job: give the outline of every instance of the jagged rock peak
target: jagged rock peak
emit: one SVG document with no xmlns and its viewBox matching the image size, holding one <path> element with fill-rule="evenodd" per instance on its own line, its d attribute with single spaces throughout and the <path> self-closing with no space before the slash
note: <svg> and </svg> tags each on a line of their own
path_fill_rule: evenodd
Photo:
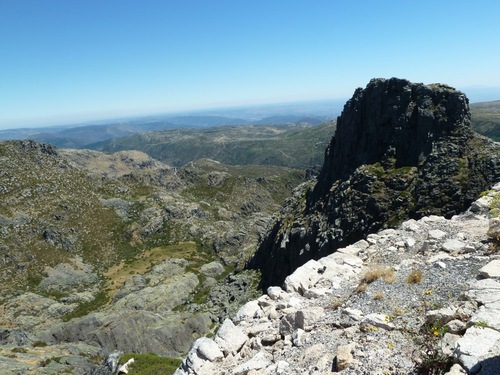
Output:
<svg viewBox="0 0 500 375">
<path fill-rule="evenodd" d="M 325 161 L 319 180 L 329 185 L 337 179 L 345 179 L 357 168 L 364 164 L 395 161 L 395 167 L 408 166 L 417 166 L 420 161 L 432 151 L 432 143 L 445 137 L 456 137 L 460 144 L 471 134 L 469 105 L 467 97 L 462 93 L 449 86 L 442 84 L 425 85 L 398 78 L 384 79 L 371 79 L 365 89 L 358 88 L 351 99 L 345 104 L 342 114 L 338 119 L 336 132 L 326 152 Z"/>
<path fill-rule="evenodd" d="M 261 243 L 248 267 L 261 269 L 263 286 L 280 285 L 293 270 L 311 259 L 318 259 L 383 228 L 394 227 L 409 218 L 417 219 L 427 215 L 441 215 L 449 218 L 464 211 L 479 195 L 500 179 L 500 144 L 478 135 L 471 130 L 468 100 L 464 94 L 448 86 L 440 84 L 426 85 L 395 78 L 371 80 L 365 89 L 357 89 L 338 119 L 336 132 L 325 153 L 324 164 L 317 180 L 297 191 L 282 209 L 280 215 Z"/>
</svg>

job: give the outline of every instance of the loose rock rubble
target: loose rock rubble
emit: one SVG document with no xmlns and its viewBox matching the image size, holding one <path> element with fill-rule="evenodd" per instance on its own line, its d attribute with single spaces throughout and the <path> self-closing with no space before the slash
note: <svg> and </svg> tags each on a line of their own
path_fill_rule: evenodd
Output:
<svg viewBox="0 0 500 375">
<path fill-rule="evenodd" d="M 226 319 L 213 339 L 204 337 L 197 340 L 175 374 L 234 374 L 241 375 L 274 374 L 326 374 L 340 372 L 347 374 L 417 374 L 419 369 L 440 369 L 448 374 L 472 374 L 491 375 L 500 373 L 500 255 L 488 238 L 489 219 L 488 206 L 481 201 L 474 204 L 470 210 L 449 220 L 438 216 L 406 221 L 397 229 L 383 230 L 319 260 L 311 260 L 287 277 L 282 288 L 270 287 L 265 295 L 244 305 L 232 319 Z M 498 183 L 490 195 L 498 194 L 500 187 Z"/>
</svg>

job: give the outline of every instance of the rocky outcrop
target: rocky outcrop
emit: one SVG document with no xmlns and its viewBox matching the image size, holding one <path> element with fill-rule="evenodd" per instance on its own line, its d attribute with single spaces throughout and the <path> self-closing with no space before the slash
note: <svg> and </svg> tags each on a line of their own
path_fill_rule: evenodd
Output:
<svg viewBox="0 0 500 375">
<path fill-rule="evenodd" d="M 417 220 L 411 219 L 404 222 L 396 229 L 383 230 L 321 259 L 309 261 L 286 278 L 283 287 L 269 287 L 266 294 L 245 304 L 233 318 L 225 321 L 213 339 L 201 338 L 195 342 L 175 375 L 209 374 L 284 374 L 288 375 L 344 373 L 349 374 L 403 374 L 426 373 L 497 375 L 500 365 L 500 304 L 500 285 L 498 244 L 491 242 L 487 235 L 489 213 L 486 207 L 480 210 L 475 209 L 448 219 L 442 216 L 430 215 Z M 454 241 L 463 245 L 451 252 L 446 244 Z M 500 193 L 500 183 L 487 195 L 493 197 Z"/>
<path fill-rule="evenodd" d="M 490 187 L 500 176 L 500 145 L 471 132 L 468 100 L 464 94 L 446 85 L 422 85 L 399 79 L 372 79 L 365 89 L 357 89 L 338 119 L 335 135 L 326 151 L 324 165 L 315 183 L 303 185 L 286 204 L 249 265 L 262 271 L 264 287 L 282 284 L 287 275 L 310 259 L 318 259 L 383 228 L 392 227 L 409 218 L 417 219 L 432 214 L 450 217 L 466 209 L 478 196 L 480 192 Z"/>
</svg>

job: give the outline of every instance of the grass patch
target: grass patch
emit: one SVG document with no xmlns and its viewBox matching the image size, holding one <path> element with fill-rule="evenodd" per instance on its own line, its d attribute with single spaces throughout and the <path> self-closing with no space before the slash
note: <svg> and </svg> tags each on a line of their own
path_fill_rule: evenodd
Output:
<svg viewBox="0 0 500 375">
<path fill-rule="evenodd" d="M 362 293 L 366 291 L 367 289 L 367 283 L 363 282 L 361 282 L 357 287 L 354 292 L 357 293 Z"/>
<path fill-rule="evenodd" d="M 108 290 L 108 297 L 112 298 L 117 291 L 123 286 L 126 280 L 134 274 L 143 275 L 149 271 L 155 265 L 157 265 L 169 259 L 184 259 L 188 260 L 190 264 L 186 268 L 186 272 L 199 273 L 200 266 L 213 260 L 213 255 L 210 250 L 192 241 L 188 241 L 166 246 L 157 247 L 144 251 L 135 257 L 119 263 L 108 269 L 103 275 L 106 277 L 107 281 L 104 289 Z"/>
<path fill-rule="evenodd" d="M 160 374 L 169 375 L 173 374 L 180 365 L 182 361 L 177 358 L 163 357 L 150 353 L 125 353 L 119 360 L 120 365 L 126 363 L 129 359 L 134 358 L 134 362 L 129 367 L 128 375 L 155 375 Z"/>
<path fill-rule="evenodd" d="M 422 282 L 423 278 L 423 275 L 421 271 L 416 269 L 413 269 L 409 274 L 407 277 L 406 282 L 409 284 L 416 284 Z"/>
<path fill-rule="evenodd" d="M 391 268 L 375 268 L 375 269 L 367 271 L 364 275 L 362 279 L 362 282 L 369 284 L 381 278 L 383 278 L 384 282 L 389 283 L 394 283 L 396 279 L 395 273 L 393 269 Z"/>
<path fill-rule="evenodd" d="M 383 292 L 379 291 L 377 292 L 373 295 L 373 299 L 376 300 L 382 300 L 385 296 Z"/>
<path fill-rule="evenodd" d="M 96 296 L 94 300 L 80 304 L 75 310 L 68 314 L 62 317 L 62 321 L 66 322 L 74 318 L 81 317 L 89 314 L 96 311 L 105 305 L 109 302 L 109 297 L 106 291 L 100 291 Z"/>
</svg>

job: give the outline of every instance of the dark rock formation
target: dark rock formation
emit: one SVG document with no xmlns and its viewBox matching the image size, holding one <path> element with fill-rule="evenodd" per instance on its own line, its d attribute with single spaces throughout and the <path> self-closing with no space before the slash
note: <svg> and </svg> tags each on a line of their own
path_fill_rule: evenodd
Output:
<svg viewBox="0 0 500 375">
<path fill-rule="evenodd" d="M 464 94 L 448 86 L 439 84 L 429 85 L 411 83 L 405 79 L 372 79 L 365 89 L 357 89 L 338 119 L 335 135 L 326 151 L 323 167 L 314 185 L 304 186 L 283 208 L 281 213 L 248 266 L 262 270 L 264 287 L 281 284 L 286 276 L 310 259 L 317 259 L 382 228 L 396 225 L 408 218 L 417 218 L 432 214 L 450 217 L 466 209 L 477 196 L 500 178 L 500 145 L 476 134 L 471 130 L 468 100 Z"/>
</svg>

